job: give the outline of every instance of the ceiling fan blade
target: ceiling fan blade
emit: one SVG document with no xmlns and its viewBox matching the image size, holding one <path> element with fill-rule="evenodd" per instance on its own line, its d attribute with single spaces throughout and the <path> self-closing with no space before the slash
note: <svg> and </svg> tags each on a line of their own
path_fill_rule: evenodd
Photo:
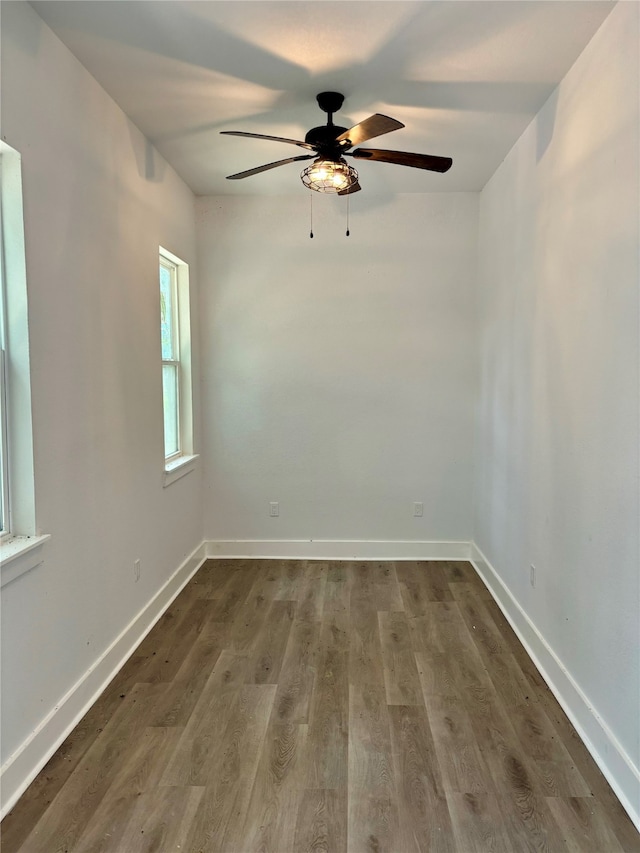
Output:
<svg viewBox="0 0 640 853">
<path fill-rule="evenodd" d="M 451 158 L 438 156 L 388 150 L 372 149 L 357 149 L 350 153 L 354 158 L 361 159 L 366 159 L 397 164 L 432 171 L 443 173 L 449 170 L 453 162 Z"/>
<path fill-rule="evenodd" d="M 232 180 L 236 180 L 245 178 L 292 162 L 311 159 L 315 159 L 315 154 L 313 155 L 302 155 L 288 158 L 270 163 L 228 176 L 227 179 Z"/>
<path fill-rule="evenodd" d="M 291 144 L 293 144 L 306 149 L 315 151 L 316 150 L 313 145 L 302 141 L 266 135 L 239 131 L 219 131 L 223 135 L 229 135 L 250 138 L 262 139 L 276 141 Z"/>
<path fill-rule="evenodd" d="M 349 129 L 336 138 L 336 142 L 348 142 L 347 147 L 357 145 L 367 140 L 404 127 L 405 125 L 391 118 L 381 114 L 375 114 Z"/>
<path fill-rule="evenodd" d="M 359 191 L 363 188 L 357 182 L 356 183 L 347 188 L 343 190 L 338 192 L 337 195 L 341 196 L 345 196 Z"/>
</svg>

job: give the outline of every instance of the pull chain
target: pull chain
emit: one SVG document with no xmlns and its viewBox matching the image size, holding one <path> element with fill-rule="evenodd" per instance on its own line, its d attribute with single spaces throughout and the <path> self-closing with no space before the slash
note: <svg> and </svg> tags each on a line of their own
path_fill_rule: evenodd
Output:
<svg viewBox="0 0 640 853">
<path fill-rule="evenodd" d="M 346 200 L 346 237 L 350 236 L 350 202 L 349 195 L 347 195 Z M 309 236 L 312 240 L 314 238 L 313 227 L 313 193 L 310 193 L 309 200 L 310 198 L 310 232 Z"/>
</svg>

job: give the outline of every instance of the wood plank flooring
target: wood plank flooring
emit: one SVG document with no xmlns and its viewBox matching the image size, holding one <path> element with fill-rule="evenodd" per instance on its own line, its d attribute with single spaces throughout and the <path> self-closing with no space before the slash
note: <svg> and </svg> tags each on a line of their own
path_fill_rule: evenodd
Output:
<svg viewBox="0 0 640 853">
<path fill-rule="evenodd" d="M 1 824 L 2 853 L 258 853 L 419 853 L 517 853 L 524 852 L 639 853 L 640 837 L 469 563 L 434 562 L 220 561 L 207 561 Z"/>
</svg>

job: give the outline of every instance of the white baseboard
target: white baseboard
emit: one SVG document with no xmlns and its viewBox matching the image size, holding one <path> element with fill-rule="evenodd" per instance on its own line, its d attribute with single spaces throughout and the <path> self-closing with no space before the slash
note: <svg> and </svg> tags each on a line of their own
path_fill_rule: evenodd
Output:
<svg viewBox="0 0 640 853">
<path fill-rule="evenodd" d="M 183 563 L 166 583 L 142 609 L 114 641 L 95 661 L 77 682 L 48 714 L 37 728 L 18 749 L 7 760 L 0 770 L 1 792 L 0 819 L 8 812 L 69 734 L 79 722 L 189 580 L 195 573 L 206 558 L 204 543 L 198 547 Z"/>
<path fill-rule="evenodd" d="M 471 543 L 472 563 L 552 692 L 574 727 L 636 827 L 640 830 L 640 772 L 622 746 L 559 658 L 502 580 L 495 569 L 475 543 Z"/>
<path fill-rule="evenodd" d="M 471 543 L 464 541 L 370 540 L 319 540 L 209 540 L 205 542 L 207 557 L 216 558 L 317 559 L 345 560 L 469 560 L 471 556 Z"/>
</svg>

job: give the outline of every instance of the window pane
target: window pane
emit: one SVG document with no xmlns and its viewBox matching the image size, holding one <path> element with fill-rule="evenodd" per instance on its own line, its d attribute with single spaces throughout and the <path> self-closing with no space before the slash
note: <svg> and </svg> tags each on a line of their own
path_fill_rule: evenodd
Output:
<svg viewBox="0 0 640 853">
<path fill-rule="evenodd" d="M 174 328 L 172 282 L 172 277 L 171 270 L 165 266 L 161 264 L 160 269 L 161 322 L 161 331 L 162 359 L 174 359 Z"/>
<path fill-rule="evenodd" d="M 6 508 L 5 504 L 6 481 L 5 460 L 5 438 L 6 416 L 4 401 L 4 352 L 0 349 L 0 487 L 0 533 L 5 532 L 5 523 L 4 521 Z"/>
<path fill-rule="evenodd" d="M 177 365 L 163 365 L 163 393 L 164 427 L 165 458 L 179 452 L 178 403 L 178 370 Z"/>
</svg>

